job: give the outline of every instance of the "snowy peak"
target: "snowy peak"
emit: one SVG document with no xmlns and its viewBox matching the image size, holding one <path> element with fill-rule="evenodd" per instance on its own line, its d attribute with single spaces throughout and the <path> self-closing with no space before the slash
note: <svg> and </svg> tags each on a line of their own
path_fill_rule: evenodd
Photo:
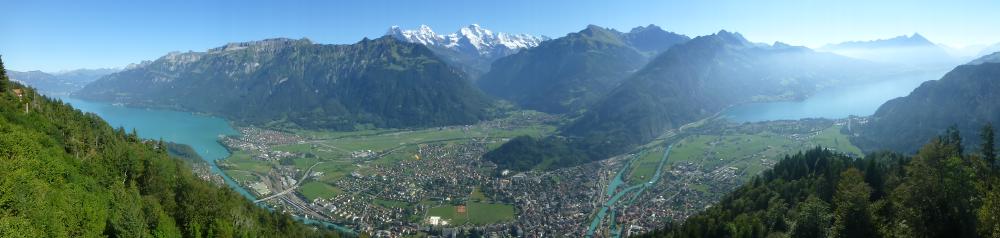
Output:
<svg viewBox="0 0 1000 238">
<path fill-rule="evenodd" d="M 424 25 L 420 25 L 417 30 L 404 30 L 397 26 L 392 26 L 386 34 L 387 35 L 405 41 L 413 43 L 417 43 L 425 45 L 438 45 L 442 43 L 443 37 L 438 35 L 428 26 Z"/>
<path fill-rule="evenodd" d="M 534 47 L 548 38 L 522 34 L 496 33 L 477 24 L 472 24 L 461 28 L 454 33 L 446 35 L 440 35 L 434 32 L 429 26 L 421 25 L 416 29 L 409 30 L 394 26 L 389 29 L 386 34 L 395 38 L 408 42 L 421 44 L 429 46 L 436 46 L 467 53 L 474 53 L 481 56 L 492 57 L 501 57 L 521 49 Z"/>
</svg>

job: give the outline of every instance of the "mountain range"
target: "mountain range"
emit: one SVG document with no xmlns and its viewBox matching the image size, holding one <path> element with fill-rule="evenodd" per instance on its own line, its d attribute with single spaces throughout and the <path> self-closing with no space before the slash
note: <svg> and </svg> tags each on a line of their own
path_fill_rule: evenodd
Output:
<svg viewBox="0 0 1000 238">
<path fill-rule="evenodd" d="M 526 159 L 518 154 L 538 154 L 543 160 L 535 158 L 533 162 L 563 166 L 570 166 L 584 162 L 603 159 L 626 152 L 663 134 L 667 131 L 718 113 L 728 106 L 740 103 L 801 98 L 823 88 L 859 80 L 859 76 L 876 72 L 879 68 L 869 62 L 777 42 L 771 45 L 750 42 L 738 33 L 721 31 L 716 34 L 698 37 L 671 47 L 651 60 L 640 69 L 626 78 L 587 108 L 581 116 L 559 129 L 559 135 L 548 138 L 535 139 L 519 138 L 485 155 L 485 159 L 516 169 L 533 169 L 536 164 L 508 160 Z M 525 52 L 543 49 L 544 45 Z M 559 42 L 559 38 L 548 42 Z"/>
<path fill-rule="evenodd" d="M 651 57 L 675 45 L 690 40 L 687 36 L 665 31 L 654 25 L 638 27 L 627 33 L 623 33 L 615 30 L 592 25 L 585 29 L 560 38 L 542 42 L 538 47 L 527 49 L 496 61 L 489 72 L 478 81 L 480 88 L 492 95 L 512 101 L 526 108 L 553 113 L 564 113 L 578 111 L 591 104 L 620 83 L 622 79 L 633 73 L 646 64 Z"/>
<path fill-rule="evenodd" d="M 948 53 L 947 49 L 932 42 L 917 32 L 909 36 L 899 36 L 887 39 L 883 39 L 867 41 L 852 41 L 827 45 L 820 48 L 817 50 L 836 53 L 841 55 L 883 63 L 894 64 L 904 66 L 925 68 L 926 67 L 952 67 L 959 64 L 966 59 Z"/>
<path fill-rule="evenodd" d="M 571 120 L 559 128 L 558 140 L 522 140 L 516 145 L 567 145 L 568 154 L 585 154 L 599 160 L 652 140 L 668 130 L 715 114 L 732 105 L 750 102 L 801 99 L 826 88 L 860 81 L 876 72 L 884 72 L 893 64 L 854 58 L 781 43 L 766 44 L 750 42 L 738 33 L 724 31 L 692 39 L 651 24 L 625 32 L 593 25 L 556 39 L 493 32 L 472 24 L 451 35 L 438 35 L 425 25 L 414 31 L 394 27 L 383 37 L 347 45 L 316 44 L 308 40 L 276 39 L 229 44 L 202 52 L 171 53 L 156 60 L 134 65 L 94 82 L 74 95 L 78 97 L 136 105 L 171 108 L 220 115 L 237 122 L 265 126 L 319 128 L 341 130 L 376 127 L 422 127 L 473 123 L 495 115 L 493 97 L 511 101 L 522 108 L 567 115 Z M 884 40 L 851 42 L 827 46 L 823 50 L 933 49 L 938 46 L 918 34 Z M 474 82 L 468 68 L 484 62 L 492 62 L 487 72 Z M 887 113 L 876 113 L 873 125 L 884 119 L 888 124 L 906 125 Z M 995 54 L 972 63 L 990 66 Z M 888 110 L 900 102 L 891 102 L 878 111 Z M 868 133 L 893 132 L 889 130 L 871 129 Z"/>
<path fill-rule="evenodd" d="M 490 64 L 497 59 L 516 53 L 521 50 L 537 46 L 548 38 L 544 36 L 536 36 L 525 34 L 512 34 L 491 31 L 476 24 L 472 24 L 458 30 L 454 33 L 446 35 L 440 35 L 434 32 L 429 26 L 421 25 L 417 29 L 406 30 L 394 25 L 384 35 L 408 42 L 421 44 L 429 48 L 444 60 L 466 72 L 470 78 L 474 79 L 490 70 Z"/>
<path fill-rule="evenodd" d="M 79 69 L 77 70 L 65 71 L 54 73 L 48 73 L 36 70 L 23 72 L 15 71 L 7 71 L 11 79 L 36 88 L 45 94 L 51 95 L 58 94 L 68 94 L 78 90 L 101 77 L 118 71 L 118 69 Z"/>
<path fill-rule="evenodd" d="M 306 39 L 295 40 L 282 38 L 230 44 L 203 52 L 171 53 L 156 60 L 132 66 L 94 82 L 74 95 L 81 98 L 117 102 L 133 105 L 171 108 L 219 115 L 238 122 L 262 125 L 351 130 L 361 127 L 417 127 L 473 123 L 488 116 L 487 109 L 492 103 L 470 83 L 463 73 L 451 67 L 424 45 L 403 42 L 391 37 L 382 37 L 374 40 L 366 39 L 350 45 L 332 45 L 316 44 Z"/>
<path fill-rule="evenodd" d="M 687 42 L 673 47 L 658 56 L 640 70 L 625 80 L 593 106 L 580 118 L 562 129 L 567 135 L 583 138 L 591 148 L 605 148 L 612 152 L 622 152 L 620 148 L 627 148 L 645 143 L 672 128 L 710 116 L 733 104 L 757 101 L 782 100 L 801 98 L 823 88 L 855 80 L 858 76 L 875 70 L 869 63 L 837 55 L 813 51 L 807 48 L 779 43 L 768 45 L 749 42 L 738 33 L 721 31 L 716 34 L 698 37 Z"/>
</svg>

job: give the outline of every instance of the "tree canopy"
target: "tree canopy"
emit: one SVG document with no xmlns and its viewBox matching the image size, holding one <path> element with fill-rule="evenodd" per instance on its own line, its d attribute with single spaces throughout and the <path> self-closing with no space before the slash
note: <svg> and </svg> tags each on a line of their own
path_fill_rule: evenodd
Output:
<svg viewBox="0 0 1000 238">
<path fill-rule="evenodd" d="M 270 212 L 253 204 L 228 188 L 222 188 L 197 178 L 185 162 L 171 157 L 163 143 L 141 139 L 134 133 L 126 133 L 123 128 L 113 128 L 95 114 L 83 113 L 62 102 L 38 95 L 34 90 L 15 83 L 11 83 L 0 92 L 0 236 L 35 237 L 300 237 L 340 236 L 333 231 L 309 227 L 284 214 Z M 12 88 L 22 89 L 23 97 L 14 96 Z M 6 84 L 6 75 L 0 74 Z"/>
<path fill-rule="evenodd" d="M 1000 178 L 982 155 L 988 153 L 963 153 L 959 131 L 953 128 L 922 147 L 916 155 L 910 157 L 888 152 L 874 153 L 860 159 L 852 158 L 819 148 L 786 157 L 772 168 L 728 195 L 716 205 L 701 213 L 690 217 L 681 224 L 671 224 L 641 237 L 974 237 L 1000 237 L 1000 189 L 996 185 Z M 775 211 L 784 215 L 774 216 Z M 983 131 L 992 130 L 989 125 Z"/>
</svg>

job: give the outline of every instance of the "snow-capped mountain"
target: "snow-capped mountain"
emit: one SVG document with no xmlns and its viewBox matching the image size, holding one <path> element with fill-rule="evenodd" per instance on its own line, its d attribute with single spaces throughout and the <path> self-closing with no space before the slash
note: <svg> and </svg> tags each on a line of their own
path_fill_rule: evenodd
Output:
<svg viewBox="0 0 1000 238">
<path fill-rule="evenodd" d="M 477 24 L 473 24 L 462 28 L 454 33 L 446 35 L 440 35 L 434 32 L 429 26 L 421 25 L 418 29 L 410 30 L 404 30 L 397 26 L 392 26 L 386 34 L 408 42 L 417 43 L 430 46 L 435 46 L 462 51 L 471 51 L 483 56 L 509 55 L 511 51 L 515 52 L 520 49 L 534 47 L 548 38 L 524 34 L 512 34 L 500 32 L 494 32 L 488 29 L 483 28 Z"/>
<path fill-rule="evenodd" d="M 447 60 L 451 64 L 460 68 L 474 78 L 489 70 L 490 64 L 496 59 L 516 53 L 520 50 L 537 46 L 543 41 L 548 40 L 546 36 L 536 36 L 525 34 L 512 34 L 488 30 L 475 23 L 462 28 L 454 33 L 443 35 L 435 33 L 429 26 L 421 25 L 416 29 L 403 29 L 397 26 L 392 26 L 385 34 L 400 40 L 413 43 L 423 44 Z"/>
</svg>

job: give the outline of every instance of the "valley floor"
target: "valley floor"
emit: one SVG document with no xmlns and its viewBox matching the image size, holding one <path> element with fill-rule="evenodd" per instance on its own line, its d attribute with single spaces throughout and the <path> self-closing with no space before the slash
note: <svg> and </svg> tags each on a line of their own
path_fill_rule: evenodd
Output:
<svg viewBox="0 0 1000 238">
<path fill-rule="evenodd" d="M 543 136 L 553 133 L 560 118 L 538 112 L 517 112 L 506 118 L 471 125 L 412 130 L 375 130 L 352 132 L 297 131 L 285 132 L 256 128 L 240 128 L 241 136 L 224 138 L 222 142 L 234 152 L 230 158 L 219 161 L 219 166 L 228 174 L 267 203 L 281 211 L 345 225 L 371 234 L 424 236 L 473 231 L 482 234 L 539 236 L 543 235 L 592 236 L 603 237 L 636 234 L 656 228 L 669 220 L 681 220 L 704 209 L 753 176 L 772 166 L 785 155 L 819 146 L 854 155 L 861 155 L 842 132 L 850 119 L 783 121 L 738 124 L 721 119 L 709 119 L 667 132 L 659 139 L 631 153 L 600 161 L 563 169 L 517 173 L 501 170 L 480 156 L 511 138 L 520 135 Z"/>
</svg>

